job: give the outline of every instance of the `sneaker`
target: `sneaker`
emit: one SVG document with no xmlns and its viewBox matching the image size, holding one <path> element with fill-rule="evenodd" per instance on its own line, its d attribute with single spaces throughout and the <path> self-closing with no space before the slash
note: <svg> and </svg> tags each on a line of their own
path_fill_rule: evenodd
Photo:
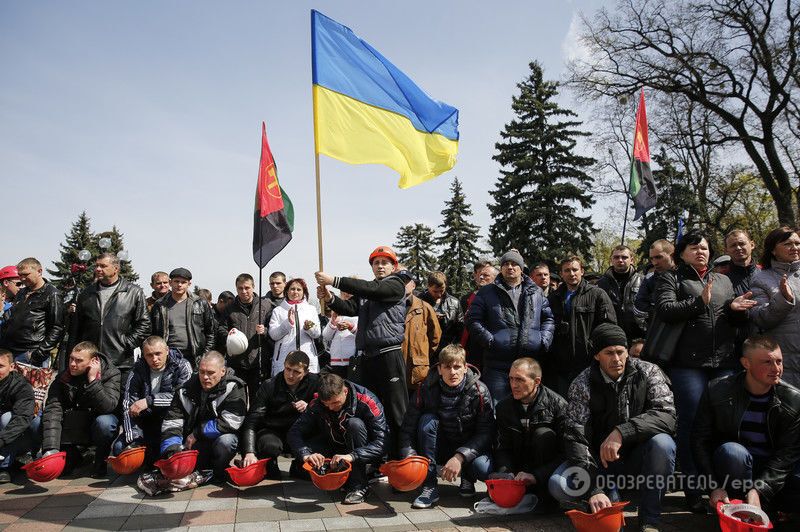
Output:
<svg viewBox="0 0 800 532">
<path fill-rule="evenodd" d="M 417 509 L 427 509 L 432 507 L 439 502 L 439 494 L 437 486 L 424 486 L 419 496 L 416 497 L 412 504 L 412 508 Z"/>
<path fill-rule="evenodd" d="M 2 484 L 9 483 L 11 480 L 11 476 L 8 470 L 0 470 L 0 484 Z"/>
<path fill-rule="evenodd" d="M 474 496 L 476 492 L 474 485 L 474 483 L 470 481 L 463 477 L 462 477 L 460 482 L 459 493 L 460 497 L 469 498 Z"/>
<path fill-rule="evenodd" d="M 368 484 L 373 484 L 379 482 L 388 482 L 388 478 L 376 467 L 372 471 L 368 472 L 367 476 L 367 480 Z"/>
<path fill-rule="evenodd" d="M 645 523 L 640 526 L 639 531 L 642 532 L 660 532 L 660 529 L 654 524 Z"/>
<path fill-rule="evenodd" d="M 363 488 L 359 489 L 355 489 L 347 493 L 343 500 L 343 504 L 351 505 L 363 503 L 365 500 L 368 493 L 368 488 Z"/>
</svg>

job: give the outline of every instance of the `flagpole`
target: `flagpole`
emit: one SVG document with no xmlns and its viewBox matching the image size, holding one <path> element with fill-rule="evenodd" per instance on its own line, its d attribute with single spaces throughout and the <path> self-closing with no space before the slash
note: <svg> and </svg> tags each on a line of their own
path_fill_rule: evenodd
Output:
<svg viewBox="0 0 800 532">
<path fill-rule="evenodd" d="M 621 245 L 625 245 L 625 239 L 627 222 L 627 218 L 629 209 L 630 201 L 630 194 L 626 192 L 626 203 L 624 215 L 623 230 L 622 229 Z"/>
</svg>

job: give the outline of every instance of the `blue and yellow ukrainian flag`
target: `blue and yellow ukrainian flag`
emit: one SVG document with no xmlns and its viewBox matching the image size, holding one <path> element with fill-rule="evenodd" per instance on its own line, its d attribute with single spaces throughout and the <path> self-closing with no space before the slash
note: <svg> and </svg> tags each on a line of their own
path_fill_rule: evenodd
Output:
<svg viewBox="0 0 800 532">
<path fill-rule="evenodd" d="M 315 145 L 316 152 L 353 164 L 384 164 L 400 173 L 399 188 L 406 188 L 419 184 L 451 169 L 455 164 L 458 147 L 458 109 L 431 98 L 408 77 L 377 51 L 346 27 L 312 9 L 312 56 Z"/>
</svg>

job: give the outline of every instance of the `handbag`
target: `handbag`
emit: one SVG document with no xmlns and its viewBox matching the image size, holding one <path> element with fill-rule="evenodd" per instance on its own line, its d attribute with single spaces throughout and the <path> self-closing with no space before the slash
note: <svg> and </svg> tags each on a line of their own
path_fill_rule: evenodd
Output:
<svg viewBox="0 0 800 532">
<path fill-rule="evenodd" d="M 677 346 L 687 321 L 683 321 L 676 323 L 669 323 L 662 320 L 660 316 L 656 313 L 647 333 L 647 338 L 641 353 L 642 359 L 656 364 L 663 367 L 668 365 L 674 357 Z"/>
</svg>

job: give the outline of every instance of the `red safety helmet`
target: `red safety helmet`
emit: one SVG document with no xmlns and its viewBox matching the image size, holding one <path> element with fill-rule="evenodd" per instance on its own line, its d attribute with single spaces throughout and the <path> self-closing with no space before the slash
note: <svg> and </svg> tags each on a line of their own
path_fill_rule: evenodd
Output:
<svg viewBox="0 0 800 532">
<path fill-rule="evenodd" d="M 198 452 L 197 450 L 186 450 L 177 452 L 167 459 L 163 459 L 156 461 L 154 465 L 160 469 L 165 478 L 172 480 L 176 480 L 185 477 L 194 471 L 196 465 Z"/>
<path fill-rule="evenodd" d="M 320 489 L 327 491 L 337 490 L 344 485 L 348 478 L 352 468 L 352 465 L 348 462 L 343 462 L 347 465 L 345 470 L 337 472 L 331 472 L 324 475 L 319 475 L 311 464 L 305 462 L 302 467 L 309 472 L 313 484 Z M 328 464 L 332 461 L 329 459 L 325 459 L 325 464 Z"/>
<path fill-rule="evenodd" d="M 0 269 L 0 281 L 7 279 L 12 279 L 19 278 L 18 270 L 16 266 L 7 266 Z"/>
<path fill-rule="evenodd" d="M 254 486 L 263 480 L 266 475 L 266 468 L 270 458 L 265 458 L 245 467 L 229 467 L 226 469 L 233 483 L 241 487 Z"/>
<path fill-rule="evenodd" d="M 492 501 L 499 506 L 505 508 L 511 508 L 516 506 L 520 503 L 526 492 L 526 487 L 524 482 L 520 480 L 510 479 L 490 479 L 486 481 L 488 494 Z"/>
<path fill-rule="evenodd" d="M 381 257 L 388 258 L 396 266 L 398 263 L 398 259 L 395 252 L 391 247 L 387 246 L 380 246 L 374 249 L 369 257 L 370 266 L 376 258 Z"/>
<path fill-rule="evenodd" d="M 125 450 L 117 456 L 109 456 L 106 460 L 117 474 L 122 475 L 128 475 L 139 469 L 144 463 L 146 451 L 146 447 L 141 446 Z"/>
<path fill-rule="evenodd" d="M 772 529 L 773 525 L 766 514 L 760 508 L 743 503 L 743 501 L 736 499 L 732 499 L 728 505 L 718 500 L 716 508 L 721 532 L 753 532 L 766 531 Z"/>
<path fill-rule="evenodd" d="M 43 457 L 22 466 L 22 470 L 26 472 L 27 477 L 31 480 L 37 482 L 47 482 L 55 479 L 61 475 L 65 467 L 66 461 L 66 452 L 62 451 L 45 457 Z"/>
<path fill-rule="evenodd" d="M 402 460 L 389 461 L 379 467 L 380 472 L 386 475 L 391 486 L 400 491 L 405 492 L 414 490 L 421 486 L 428 474 L 429 462 L 427 458 L 419 456 L 410 456 Z"/>
<path fill-rule="evenodd" d="M 576 530 L 580 532 L 618 532 L 625 523 L 623 509 L 629 502 L 616 502 L 610 507 L 605 508 L 595 513 L 587 513 L 576 510 L 571 510 L 566 512 Z"/>
</svg>

